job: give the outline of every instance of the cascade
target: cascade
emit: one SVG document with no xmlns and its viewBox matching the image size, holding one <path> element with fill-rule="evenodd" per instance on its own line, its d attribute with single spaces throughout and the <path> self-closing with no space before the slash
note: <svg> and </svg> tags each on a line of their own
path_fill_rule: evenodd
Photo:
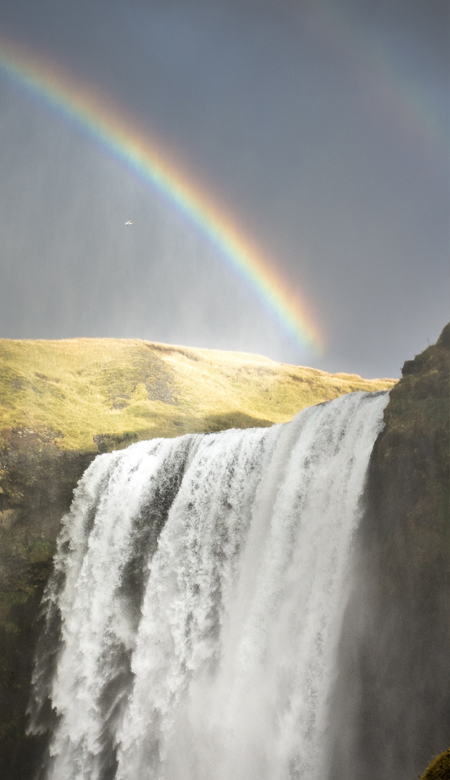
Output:
<svg viewBox="0 0 450 780">
<path fill-rule="evenodd" d="M 300 412 L 292 422 L 263 429 L 231 430 L 209 435 L 190 434 L 177 439 L 140 442 L 122 451 L 99 455 L 87 469 L 75 492 L 72 506 L 62 525 L 53 571 L 42 603 L 44 625 L 35 660 L 29 731 L 34 734 L 48 733 L 48 749 L 38 777 L 50 780 L 326 780 L 329 770 L 329 705 L 336 673 L 337 650 L 348 589 L 352 544 L 361 513 L 365 477 L 375 438 L 380 430 L 388 393 L 353 393 Z"/>
</svg>

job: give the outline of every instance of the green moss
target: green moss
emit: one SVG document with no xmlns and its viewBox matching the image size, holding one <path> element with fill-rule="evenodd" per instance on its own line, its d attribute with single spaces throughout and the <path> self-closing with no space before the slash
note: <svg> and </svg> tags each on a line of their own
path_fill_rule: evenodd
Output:
<svg viewBox="0 0 450 780">
<path fill-rule="evenodd" d="M 24 548 L 24 552 L 30 564 L 46 562 L 51 558 L 52 558 L 55 551 L 55 544 L 45 539 L 39 538 L 41 539 L 35 539 Z"/>
<path fill-rule="evenodd" d="M 13 625 L 8 619 L 12 609 L 15 606 L 24 604 L 27 600 L 27 594 L 23 592 L 10 592 L 0 592 L 0 623 L 9 626 Z"/>
<path fill-rule="evenodd" d="M 448 749 L 434 760 L 430 765 L 422 776 L 420 780 L 450 780 L 450 749 Z"/>
</svg>

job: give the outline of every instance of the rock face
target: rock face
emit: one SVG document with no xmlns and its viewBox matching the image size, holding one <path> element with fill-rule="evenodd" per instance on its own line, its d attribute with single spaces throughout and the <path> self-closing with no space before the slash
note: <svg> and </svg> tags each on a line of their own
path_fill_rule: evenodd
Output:
<svg viewBox="0 0 450 780">
<path fill-rule="evenodd" d="M 341 714 L 344 710 L 352 723 L 347 744 L 336 745 L 333 780 L 363 777 L 367 780 L 408 780 L 419 777 L 431 760 L 450 744 L 450 649 L 448 620 L 450 588 L 449 563 L 449 363 L 450 325 L 444 329 L 437 343 L 404 364 L 403 377 L 390 394 L 390 401 L 385 411 L 385 428 L 376 441 L 371 460 L 367 490 L 367 508 L 360 531 L 357 589 L 350 599 L 341 651 L 343 669 L 335 707 Z"/>
<path fill-rule="evenodd" d="M 92 458 L 91 454 L 60 451 L 52 439 L 42 431 L 13 430 L 4 434 L 0 456 L 2 483 L 0 500 L 0 777 L 24 779 L 29 776 L 29 763 L 33 758 L 35 740 L 23 739 L 25 728 L 25 716 L 30 680 L 32 656 L 37 634 L 37 615 L 44 585 L 50 573 L 60 518 L 70 505 L 73 488 Z"/>
</svg>

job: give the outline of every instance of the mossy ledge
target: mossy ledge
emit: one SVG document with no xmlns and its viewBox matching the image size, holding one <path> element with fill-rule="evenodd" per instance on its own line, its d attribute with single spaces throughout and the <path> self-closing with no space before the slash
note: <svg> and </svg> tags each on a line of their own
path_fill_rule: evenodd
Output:
<svg viewBox="0 0 450 780">
<path fill-rule="evenodd" d="M 313 369 L 279 364 L 260 356 L 170 346 L 134 340 L 93 339 L 53 341 L 28 341 L 0 340 L 0 406 L 2 410 L 2 428 L 0 432 L 0 776 L 6 780 L 29 780 L 39 747 L 39 739 L 25 737 L 25 712 L 29 689 L 33 649 L 36 641 L 38 605 L 50 570 L 60 519 L 69 507 L 74 486 L 95 454 L 127 446 L 134 441 L 162 436 L 171 437 L 190 432 L 211 432 L 233 427 L 266 426 L 291 419 L 299 409 L 357 390 L 373 391 L 392 388 L 396 380 L 365 380 L 356 375 L 330 374 Z"/>
<path fill-rule="evenodd" d="M 449 749 L 436 758 L 430 765 L 420 780 L 450 780 L 450 747 Z"/>
</svg>

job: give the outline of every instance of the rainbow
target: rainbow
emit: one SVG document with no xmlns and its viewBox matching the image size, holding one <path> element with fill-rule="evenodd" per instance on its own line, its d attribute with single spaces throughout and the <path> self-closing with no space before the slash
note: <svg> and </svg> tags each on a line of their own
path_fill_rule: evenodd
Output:
<svg viewBox="0 0 450 780">
<path fill-rule="evenodd" d="M 135 118 L 129 116 L 102 93 L 64 71 L 61 65 L 41 54 L 31 53 L 18 43 L 0 39 L 0 68 L 16 83 L 40 98 L 110 152 L 130 170 L 158 191 L 177 208 L 209 239 L 229 265 L 256 294 L 289 337 L 299 346 L 320 354 L 322 350 L 321 339 L 298 294 L 294 294 L 271 262 L 260 253 L 204 191 L 196 187 L 155 141 L 139 127 Z"/>
<path fill-rule="evenodd" d="M 398 142 L 402 147 L 414 141 L 414 153 L 424 153 L 429 162 L 429 151 L 436 155 L 436 163 L 440 168 L 448 162 L 448 142 L 446 122 L 446 105 L 443 101 L 440 105 L 424 84 L 405 68 L 400 68 L 393 58 L 385 41 L 371 26 L 365 26 L 345 9 L 345 5 L 329 0 L 305 0 L 317 16 L 316 34 L 327 48 L 338 49 L 346 58 L 355 81 L 360 83 L 361 90 L 370 101 L 378 118 L 392 138 L 392 130 L 396 125 Z"/>
</svg>

